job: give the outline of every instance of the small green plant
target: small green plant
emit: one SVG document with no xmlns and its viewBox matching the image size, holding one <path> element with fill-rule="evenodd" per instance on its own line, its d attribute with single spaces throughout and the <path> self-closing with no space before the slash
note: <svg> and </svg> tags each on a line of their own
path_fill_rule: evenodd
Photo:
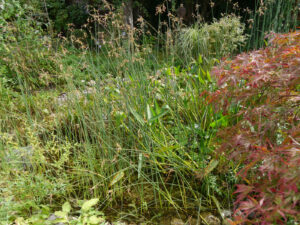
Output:
<svg viewBox="0 0 300 225">
<path fill-rule="evenodd" d="M 40 209 L 40 213 L 34 215 L 27 219 L 25 219 L 22 217 L 18 217 L 15 221 L 16 224 L 21 225 L 51 225 L 60 223 L 74 225 L 102 225 L 106 224 L 104 214 L 93 207 L 98 203 L 99 199 L 95 198 L 90 200 L 82 202 L 81 210 L 72 213 L 72 208 L 70 202 L 65 202 L 62 206 L 62 210 L 58 211 L 57 210 L 54 214 L 50 214 L 50 209 L 44 206 Z"/>
</svg>

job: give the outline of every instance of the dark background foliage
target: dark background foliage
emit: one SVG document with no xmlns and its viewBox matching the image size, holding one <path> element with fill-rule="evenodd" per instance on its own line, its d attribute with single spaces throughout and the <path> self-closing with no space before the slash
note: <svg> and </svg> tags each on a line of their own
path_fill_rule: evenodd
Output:
<svg viewBox="0 0 300 225">
<path fill-rule="evenodd" d="M 155 0 L 150 1 L 146 0 L 133 0 L 133 14 L 135 22 L 139 16 L 143 16 L 148 21 L 155 27 L 157 27 L 159 22 L 156 13 L 156 6 L 164 3 L 168 10 L 175 12 L 179 8 L 182 3 L 186 9 L 186 18 L 185 23 L 190 24 L 194 22 L 193 14 L 196 14 L 196 5 L 199 5 L 199 12 L 205 21 L 212 21 L 212 19 L 221 17 L 221 14 L 225 12 L 233 12 L 244 15 L 246 15 L 237 11 L 234 5 L 238 4 L 242 9 L 248 8 L 254 11 L 255 7 L 256 1 L 239 0 L 233 1 L 229 4 L 227 0 L 216 1 L 212 10 L 209 0 L 173 0 L 171 1 Z M 48 12 L 50 18 L 54 23 L 54 29 L 59 33 L 65 33 L 67 30 L 68 24 L 73 23 L 75 27 L 79 27 L 85 23 L 89 15 L 89 9 L 94 8 L 102 10 L 104 14 L 103 5 L 102 0 L 45 0 L 38 3 L 40 8 L 44 11 Z M 121 7 L 123 1 L 117 0 L 109 0 L 108 2 L 115 6 L 115 8 Z M 161 19 L 166 19 L 166 14 L 161 17 Z"/>
</svg>

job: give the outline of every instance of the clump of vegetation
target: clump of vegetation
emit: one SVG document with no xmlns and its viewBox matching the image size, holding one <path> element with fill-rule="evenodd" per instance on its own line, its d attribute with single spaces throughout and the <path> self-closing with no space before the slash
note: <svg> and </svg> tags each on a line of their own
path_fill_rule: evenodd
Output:
<svg viewBox="0 0 300 225">
<path fill-rule="evenodd" d="M 99 199 L 95 198 L 87 201 L 78 201 L 77 205 L 80 205 L 80 210 L 76 211 L 78 216 L 75 217 L 72 208 L 71 204 L 69 202 L 65 202 L 62 206 L 62 209 L 52 214 L 49 207 L 45 206 L 40 209 L 38 214 L 36 214 L 25 220 L 23 217 L 18 217 L 15 221 L 15 223 L 20 225 L 37 224 L 43 224 L 47 225 L 58 224 L 65 224 L 65 223 L 73 225 L 103 225 L 107 224 L 104 217 L 103 213 L 93 208 L 99 203 Z"/>
<path fill-rule="evenodd" d="M 0 51 L 1 57 L 0 62 L 1 80 L 1 84 L 13 88 L 18 89 L 22 86 L 26 87 L 27 90 L 31 90 L 43 87 L 48 87 L 64 80 L 60 76 L 60 69 L 58 61 L 59 55 L 55 51 L 50 35 L 46 35 L 42 28 L 43 23 L 42 18 L 37 19 L 32 16 L 32 14 L 37 13 L 33 7 L 22 2 L 13 0 L 1 2 L 0 21 L 0 26 L 2 27 L 2 31 L 0 37 L 1 42 L 0 47 Z"/>
<path fill-rule="evenodd" d="M 245 25 L 240 22 L 240 18 L 233 16 L 226 16 L 217 21 L 215 21 L 211 24 L 206 24 L 198 23 L 194 25 L 194 27 L 189 28 L 185 28 L 179 31 L 178 39 L 177 43 L 178 47 L 178 54 L 183 56 L 187 61 L 191 61 L 192 59 L 197 60 L 200 54 L 201 55 L 206 58 L 220 58 L 227 55 L 233 54 L 240 47 L 245 43 L 246 37 L 244 33 Z"/>
<path fill-rule="evenodd" d="M 286 224 L 289 218 L 297 219 L 299 212 L 299 177 L 300 173 L 299 134 L 299 72 L 300 32 L 296 32 L 288 34 L 273 34 L 269 36 L 268 48 L 260 50 L 241 54 L 232 60 L 228 59 L 214 69 L 214 74 L 217 78 L 220 89 L 211 96 L 227 119 L 229 126 L 219 132 L 218 136 L 223 143 L 219 149 L 220 152 L 224 153 L 238 165 L 242 165 L 238 174 L 245 182 L 239 185 L 236 191 L 237 197 L 235 204 L 236 208 L 236 220 L 240 222 L 250 222 L 254 224 L 269 223 Z M 232 114 L 233 110 L 237 114 Z"/>
</svg>

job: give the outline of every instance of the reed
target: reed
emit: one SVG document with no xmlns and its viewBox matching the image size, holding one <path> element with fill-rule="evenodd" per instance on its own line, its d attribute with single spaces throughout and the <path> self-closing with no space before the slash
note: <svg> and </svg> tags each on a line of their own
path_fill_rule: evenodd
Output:
<svg viewBox="0 0 300 225">
<path fill-rule="evenodd" d="M 297 20 L 299 8 L 298 7 L 298 0 L 265 0 L 263 1 L 259 0 L 255 0 L 255 11 L 252 12 L 249 18 L 248 23 L 249 25 L 247 33 L 249 34 L 249 38 L 246 47 L 247 50 L 255 48 L 256 49 L 265 46 L 265 38 L 268 32 L 283 33 L 289 32 L 291 30 L 295 30 L 297 25 Z"/>
</svg>

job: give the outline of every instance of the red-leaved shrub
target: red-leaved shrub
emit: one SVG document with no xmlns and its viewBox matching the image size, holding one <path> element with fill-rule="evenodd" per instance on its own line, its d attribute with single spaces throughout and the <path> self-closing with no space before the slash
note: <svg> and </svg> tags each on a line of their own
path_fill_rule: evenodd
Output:
<svg viewBox="0 0 300 225">
<path fill-rule="evenodd" d="M 287 34 L 269 34 L 269 43 L 266 48 L 248 53 L 243 53 L 231 60 L 223 60 L 219 66 L 213 69 L 213 73 L 218 82 L 219 90 L 210 95 L 210 99 L 228 120 L 229 126 L 218 133 L 218 138 L 221 142 L 219 153 L 226 156 L 235 162 L 243 165 L 238 174 L 243 179 L 244 183 L 237 186 L 236 195 L 234 224 L 248 223 L 253 224 L 285 224 L 290 220 L 298 221 L 300 213 L 300 194 L 299 190 L 300 184 L 300 129 L 299 125 L 300 97 L 299 93 L 300 85 L 300 31 Z"/>
</svg>

